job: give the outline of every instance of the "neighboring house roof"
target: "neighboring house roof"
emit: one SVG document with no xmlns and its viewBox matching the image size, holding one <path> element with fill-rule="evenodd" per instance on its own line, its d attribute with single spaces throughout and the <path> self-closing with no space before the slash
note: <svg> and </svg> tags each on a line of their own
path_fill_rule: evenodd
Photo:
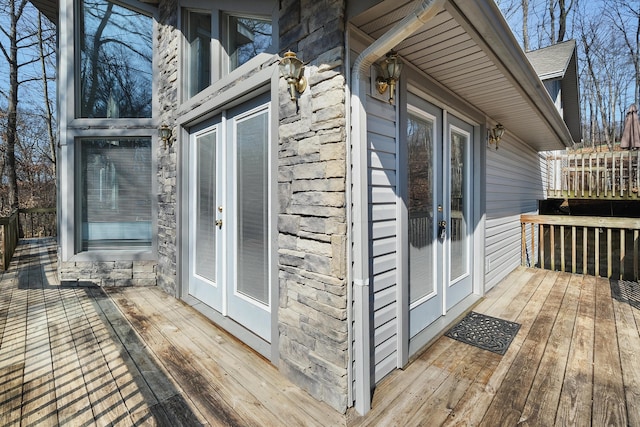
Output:
<svg viewBox="0 0 640 427">
<path fill-rule="evenodd" d="M 556 44 L 543 48 L 525 53 L 539 77 L 543 80 L 558 78 L 564 78 L 571 60 L 575 53 L 576 48 L 576 44 L 575 40 L 570 40 L 565 42 Z"/>
<path fill-rule="evenodd" d="M 560 43 L 526 53 L 526 55 L 542 81 L 555 80 L 560 80 L 561 84 L 562 110 L 563 117 L 571 133 L 572 137 L 575 141 L 579 142 L 581 138 L 581 116 L 579 102 L 579 89 L 577 63 L 577 49 L 575 40 L 570 40 L 565 42 Z"/>
<path fill-rule="evenodd" d="M 30 0 L 33 5 L 45 16 L 52 22 L 57 24 L 58 20 L 58 14 L 59 0 Z"/>
</svg>

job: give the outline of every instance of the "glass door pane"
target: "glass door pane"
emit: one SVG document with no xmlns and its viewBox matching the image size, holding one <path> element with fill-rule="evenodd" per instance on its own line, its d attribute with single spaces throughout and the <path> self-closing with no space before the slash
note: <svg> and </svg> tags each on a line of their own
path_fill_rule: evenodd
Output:
<svg viewBox="0 0 640 427">
<path fill-rule="evenodd" d="M 450 169 L 450 230 L 449 234 L 450 242 L 450 281 L 454 282 L 469 273 L 469 249 L 468 245 L 469 203 L 468 198 L 470 193 L 469 188 L 470 184 L 468 158 L 469 160 L 469 134 L 451 127 L 450 138 L 451 142 Z"/>
<path fill-rule="evenodd" d="M 416 115 L 410 115 L 408 120 L 407 137 L 408 163 L 408 204 L 409 256 L 409 289 L 410 303 L 413 303 L 434 292 L 434 246 L 433 231 L 434 217 L 433 213 L 434 197 L 433 167 L 434 155 L 434 136 L 435 124 L 432 118 L 420 117 Z"/>
<path fill-rule="evenodd" d="M 196 141 L 196 166 L 197 170 L 196 179 L 196 221 L 195 246 L 195 273 L 215 283 L 216 280 L 216 229 L 215 223 L 216 217 L 216 148 L 217 132 L 213 131 L 198 137 Z"/>
<path fill-rule="evenodd" d="M 262 111 L 237 122 L 236 135 L 236 154 L 237 174 L 236 178 L 237 210 L 237 292 L 263 304 L 269 305 L 268 266 L 268 178 L 268 137 L 269 127 L 267 111 Z"/>
</svg>

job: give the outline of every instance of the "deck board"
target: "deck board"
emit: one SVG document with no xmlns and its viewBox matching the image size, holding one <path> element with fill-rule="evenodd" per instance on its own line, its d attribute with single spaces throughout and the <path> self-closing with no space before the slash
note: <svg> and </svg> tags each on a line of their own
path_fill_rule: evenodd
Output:
<svg viewBox="0 0 640 427">
<path fill-rule="evenodd" d="M 634 316 L 634 311 L 639 311 L 628 303 L 613 299 L 613 306 L 618 334 L 618 338 L 622 371 L 626 402 L 640 402 L 640 369 L 638 369 L 638 353 L 640 350 L 640 336 L 638 333 L 638 325 Z M 628 420 L 628 424 L 632 426 L 640 426 L 640 411 L 627 408 Z M 640 301 L 633 301 L 638 304 Z"/>
<path fill-rule="evenodd" d="M 576 319 L 572 333 L 568 358 L 571 362 L 566 366 L 561 394 L 559 400 L 555 423 L 556 426 L 579 425 L 591 425 L 591 410 L 593 375 L 593 350 L 595 311 L 595 277 L 584 277 L 579 298 Z"/>
<path fill-rule="evenodd" d="M 502 356 L 444 337 L 438 338 L 404 369 L 394 371 L 375 387 L 371 410 L 364 418 L 349 410 L 346 416 L 319 402 L 286 380 L 275 367 L 185 304 L 154 288 L 102 288 L 59 283 L 55 269 L 54 241 L 30 241 L 20 244 L 10 268 L 0 276 L 0 425 L 181 425 L 304 426 L 525 425 L 640 425 L 640 365 L 636 362 L 640 341 L 640 303 L 635 296 L 615 299 L 607 279 L 519 267 L 489 292 L 473 311 L 521 323 L 521 327 L 507 352 Z"/>
<path fill-rule="evenodd" d="M 594 353 L 593 362 L 594 370 L 592 420 L 593 425 L 627 425 L 626 406 L 623 380 L 619 354 L 618 340 L 614 339 L 617 335 L 613 309 L 613 301 L 608 280 L 596 279 L 595 324 Z"/>
</svg>

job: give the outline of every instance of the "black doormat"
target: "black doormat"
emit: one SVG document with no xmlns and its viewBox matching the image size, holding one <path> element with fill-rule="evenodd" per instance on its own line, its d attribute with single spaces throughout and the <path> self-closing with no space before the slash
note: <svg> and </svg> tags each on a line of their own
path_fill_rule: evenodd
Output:
<svg viewBox="0 0 640 427">
<path fill-rule="evenodd" d="M 451 328 L 445 335 L 451 338 L 495 353 L 504 355 L 510 344 L 520 328 L 520 324 L 489 316 L 474 312 L 470 312 L 456 325 Z"/>
</svg>

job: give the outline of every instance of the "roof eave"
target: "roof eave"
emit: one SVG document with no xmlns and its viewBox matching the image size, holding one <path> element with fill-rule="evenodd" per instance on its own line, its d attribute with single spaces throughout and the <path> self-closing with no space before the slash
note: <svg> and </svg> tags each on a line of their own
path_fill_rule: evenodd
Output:
<svg viewBox="0 0 640 427">
<path fill-rule="evenodd" d="M 558 143 L 556 148 L 571 147 L 574 142 L 571 134 L 537 74 L 519 45 L 512 32 L 497 6 L 492 2 L 487 2 L 460 0 L 450 0 L 451 4 L 455 6 L 465 17 L 476 17 L 476 19 L 467 19 L 466 22 L 473 27 L 475 32 L 481 36 L 485 51 L 493 53 L 495 63 L 501 67 L 503 74 L 510 76 L 513 83 L 519 85 L 533 111 L 538 111 L 538 116 L 544 120 L 547 126 L 557 138 Z"/>
</svg>

